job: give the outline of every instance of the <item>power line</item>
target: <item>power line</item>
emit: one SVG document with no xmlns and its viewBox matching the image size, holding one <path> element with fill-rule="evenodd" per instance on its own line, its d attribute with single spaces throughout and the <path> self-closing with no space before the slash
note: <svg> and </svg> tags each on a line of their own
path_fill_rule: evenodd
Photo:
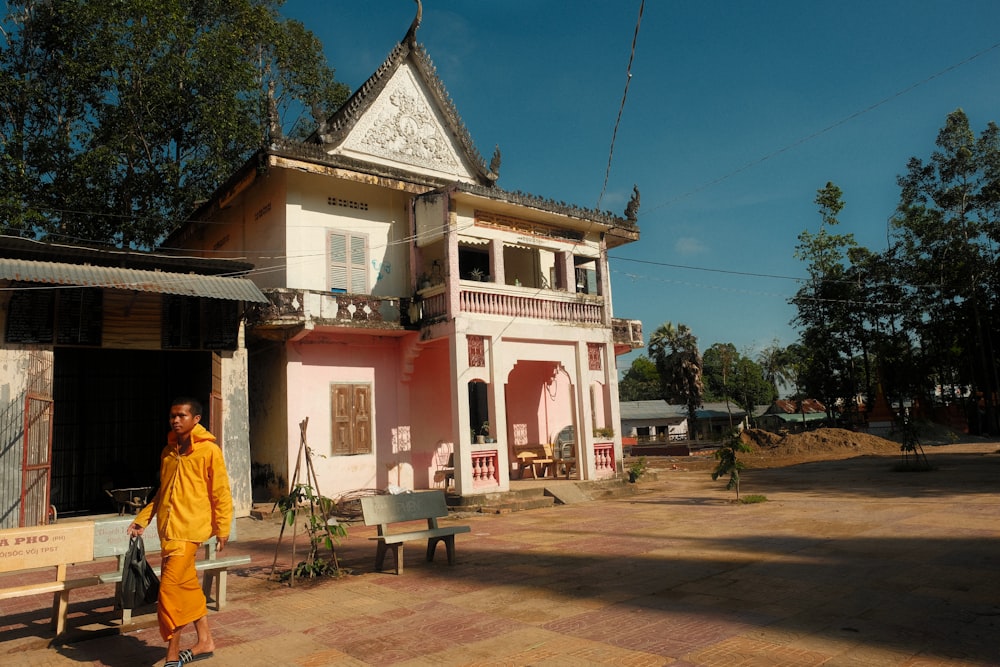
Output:
<svg viewBox="0 0 1000 667">
<path fill-rule="evenodd" d="M 1000 42 L 998 42 L 913 84 L 896 92 L 881 100 L 849 115 L 821 129 L 782 147 L 721 176 L 705 183 L 663 203 L 654 206 L 648 210 L 653 211 L 673 204 L 729 179 L 758 165 L 793 149 L 835 129 L 896 99 L 929 82 L 961 67 L 978 58 L 1000 47 Z"/>
<path fill-rule="evenodd" d="M 612 163 L 615 142 L 619 126 L 625 105 L 632 76 L 631 70 L 635 55 L 638 34 L 644 9 L 644 0 L 641 0 L 633 38 L 631 48 L 630 56 L 627 68 L 626 80 L 620 105 L 614 127 L 610 146 L 607 166 L 602 189 L 597 201 L 596 209 L 600 210 L 601 203 L 607 187 Z"/>
</svg>

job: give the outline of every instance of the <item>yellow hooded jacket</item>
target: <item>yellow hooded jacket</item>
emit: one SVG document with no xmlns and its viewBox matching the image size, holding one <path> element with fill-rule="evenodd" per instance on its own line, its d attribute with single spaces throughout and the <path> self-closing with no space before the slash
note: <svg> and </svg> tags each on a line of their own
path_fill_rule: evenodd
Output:
<svg viewBox="0 0 1000 667">
<path fill-rule="evenodd" d="M 161 453 L 160 486 L 155 498 L 136 515 L 134 523 L 146 528 L 155 512 L 160 539 L 174 539 L 201 543 L 213 535 L 228 538 L 233 516 L 232 500 L 228 477 L 221 450 L 215 441 L 215 436 L 198 423 L 191 432 L 191 447 L 184 455 L 179 454 L 176 434 L 169 432 L 168 443 Z"/>
</svg>

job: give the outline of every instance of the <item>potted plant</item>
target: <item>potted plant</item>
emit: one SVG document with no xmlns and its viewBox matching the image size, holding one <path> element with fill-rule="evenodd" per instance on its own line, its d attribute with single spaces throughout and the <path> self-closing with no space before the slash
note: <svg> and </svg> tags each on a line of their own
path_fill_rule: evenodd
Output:
<svg viewBox="0 0 1000 667">
<path fill-rule="evenodd" d="M 629 478 L 629 482 L 634 483 L 646 472 L 647 468 L 646 460 L 644 456 L 641 456 L 631 463 L 628 470 Z"/>
<path fill-rule="evenodd" d="M 593 432 L 595 438 L 600 439 L 605 439 L 609 440 L 613 438 L 615 433 L 614 429 L 610 427 L 601 427 L 599 428 L 595 428 Z"/>
<path fill-rule="evenodd" d="M 490 431 L 490 425 L 488 420 L 482 423 L 480 427 L 479 432 L 476 437 L 477 443 L 483 443 L 489 441 Z"/>
</svg>

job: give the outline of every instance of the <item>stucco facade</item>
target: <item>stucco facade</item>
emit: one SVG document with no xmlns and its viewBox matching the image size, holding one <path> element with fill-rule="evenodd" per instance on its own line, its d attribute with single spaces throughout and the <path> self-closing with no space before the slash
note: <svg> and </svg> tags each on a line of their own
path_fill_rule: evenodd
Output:
<svg viewBox="0 0 1000 667">
<path fill-rule="evenodd" d="M 499 153 L 488 167 L 477 152 L 422 48 L 415 42 L 416 23 L 377 71 L 309 140 L 300 143 L 276 137 L 168 243 L 212 256 L 239 256 L 256 265 L 252 278 L 272 302 L 248 318 L 250 433 L 256 493 L 264 498 L 289 491 L 304 441 L 310 449 L 321 492 L 326 497 L 392 485 L 417 490 L 435 485 L 435 473 L 453 458 L 455 493 L 467 495 L 507 490 L 515 482 L 517 446 L 552 442 L 569 426 L 575 434 L 575 475 L 581 480 L 611 477 L 621 472 L 621 437 L 607 435 L 619 423 L 615 356 L 641 345 L 641 324 L 614 320 L 606 250 L 639 239 L 633 210 L 628 219 L 499 189 Z"/>
</svg>

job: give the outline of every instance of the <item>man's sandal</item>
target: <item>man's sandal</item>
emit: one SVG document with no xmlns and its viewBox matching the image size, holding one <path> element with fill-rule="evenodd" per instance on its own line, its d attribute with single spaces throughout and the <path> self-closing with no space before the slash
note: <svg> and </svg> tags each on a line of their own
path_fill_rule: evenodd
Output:
<svg viewBox="0 0 1000 667">
<path fill-rule="evenodd" d="M 214 657 L 214 652 L 208 652 L 195 654 L 189 649 L 182 649 L 179 654 L 179 660 L 176 667 L 179 667 L 197 661 L 208 659 Z M 174 667 L 169 663 L 163 667 Z"/>
</svg>

